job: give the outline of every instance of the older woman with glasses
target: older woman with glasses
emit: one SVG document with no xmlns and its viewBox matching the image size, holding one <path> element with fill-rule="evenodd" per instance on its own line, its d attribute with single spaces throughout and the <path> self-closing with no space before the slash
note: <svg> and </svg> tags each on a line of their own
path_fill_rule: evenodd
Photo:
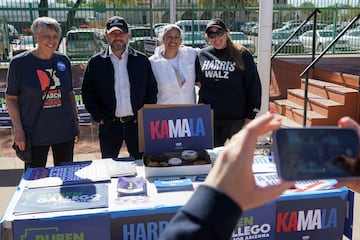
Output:
<svg viewBox="0 0 360 240">
<path fill-rule="evenodd" d="M 157 81 L 158 87 L 157 104 L 192 104 L 196 102 L 195 93 L 195 68 L 194 64 L 196 56 L 199 50 L 191 47 L 182 46 L 182 40 L 184 39 L 184 35 L 181 29 L 176 24 L 168 24 L 163 27 L 159 35 L 159 39 L 162 44 L 155 49 L 154 55 L 150 57 L 150 60 L 155 77 Z"/>
<path fill-rule="evenodd" d="M 13 57 L 10 63 L 7 78 L 6 101 L 10 117 L 12 121 L 14 132 L 14 146 L 21 150 L 25 150 L 25 146 L 28 146 L 31 151 L 31 162 L 25 162 L 25 169 L 29 167 L 45 167 L 49 150 L 51 146 L 54 160 L 54 165 L 58 165 L 62 162 L 69 162 L 73 161 L 73 157 L 74 143 L 78 140 L 79 130 L 77 114 L 72 82 L 71 65 L 69 59 L 65 56 L 59 53 L 55 52 L 60 42 L 61 34 L 60 24 L 55 19 L 47 17 L 41 17 L 34 20 L 31 27 L 36 47 Z"/>
<path fill-rule="evenodd" d="M 232 41 L 225 23 L 220 19 L 211 19 L 207 25 L 205 32 L 205 36 L 210 46 L 201 50 L 195 62 L 196 76 L 196 81 L 200 82 L 199 99 L 199 103 L 210 104 L 214 112 L 214 146 L 221 146 L 235 133 L 239 131 L 243 126 L 253 119 L 259 111 L 261 106 L 261 84 L 256 66 L 253 57 L 247 49 L 241 45 L 237 45 Z"/>
</svg>

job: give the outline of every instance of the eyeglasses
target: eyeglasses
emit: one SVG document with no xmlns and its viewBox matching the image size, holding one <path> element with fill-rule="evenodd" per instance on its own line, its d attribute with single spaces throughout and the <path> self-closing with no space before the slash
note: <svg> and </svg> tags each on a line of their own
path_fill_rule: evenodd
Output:
<svg viewBox="0 0 360 240">
<path fill-rule="evenodd" d="M 225 33 L 225 30 L 224 29 L 220 29 L 215 32 L 208 32 L 207 35 L 209 39 L 213 39 L 218 36 L 222 37 Z"/>
<path fill-rule="evenodd" d="M 59 35 L 52 35 L 54 36 L 46 35 L 40 35 L 41 38 L 46 41 L 57 41 L 61 38 L 60 37 Z"/>
</svg>

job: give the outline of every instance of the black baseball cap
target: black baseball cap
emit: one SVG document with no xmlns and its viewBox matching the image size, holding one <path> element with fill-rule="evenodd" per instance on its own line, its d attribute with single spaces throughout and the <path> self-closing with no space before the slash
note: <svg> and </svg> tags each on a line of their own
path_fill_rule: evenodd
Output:
<svg viewBox="0 0 360 240">
<path fill-rule="evenodd" d="M 216 18 L 215 19 L 211 19 L 208 23 L 206 27 L 206 28 L 205 32 L 208 33 L 209 28 L 214 27 L 228 31 L 227 30 L 225 23 L 220 19 Z"/>
<path fill-rule="evenodd" d="M 106 29 L 107 33 L 110 33 L 115 30 L 119 30 L 126 33 L 128 32 L 128 25 L 124 18 L 118 16 L 114 16 L 110 18 L 107 21 L 106 25 Z"/>
</svg>

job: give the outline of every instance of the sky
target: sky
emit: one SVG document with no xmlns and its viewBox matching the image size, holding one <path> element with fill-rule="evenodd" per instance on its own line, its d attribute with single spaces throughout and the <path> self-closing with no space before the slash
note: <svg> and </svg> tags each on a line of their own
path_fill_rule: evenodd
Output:
<svg viewBox="0 0 360 240">
<path fill-rule="evenodd" d="M 360 7 L 360 1 L 358 0 L 288 0 L 288 3 L 294 5 L 296 8 L 304 2 L 310 2 L 314 3 L 316 7 L 325 7 L 330 5 L 341 4 L 348 4 L 354 6 Z"/>
</svg>

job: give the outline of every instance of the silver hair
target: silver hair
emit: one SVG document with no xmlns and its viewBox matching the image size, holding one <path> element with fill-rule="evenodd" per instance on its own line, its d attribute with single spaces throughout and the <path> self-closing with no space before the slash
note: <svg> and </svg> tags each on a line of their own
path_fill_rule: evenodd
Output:
<svg viewBox="0 0 360 240">
<path fill-rule="evenodd" d="M 181 43 L 183 40 L 185 35 L 184 34 L 181 28 L 175 24 L 168 24 L 164 26 L 163 26 L 160 32 L 158 37 L 159 41 L 163 44 L 165 40 L 165 38 L 168 32 L 174 29 L 177 29 L 179 31 L 181 39 Z"/>
<path fill-rule="evenodd" d="M 31 29 L 33 34 L 37 34 L 43 29 L 50 29 L 55 31 L 61 35 L 61 28 L 59 23 L 54 18 L 46 17 L 40 17 L 36 19 L 35 19 L 31 26 Z"/>
</svg>

